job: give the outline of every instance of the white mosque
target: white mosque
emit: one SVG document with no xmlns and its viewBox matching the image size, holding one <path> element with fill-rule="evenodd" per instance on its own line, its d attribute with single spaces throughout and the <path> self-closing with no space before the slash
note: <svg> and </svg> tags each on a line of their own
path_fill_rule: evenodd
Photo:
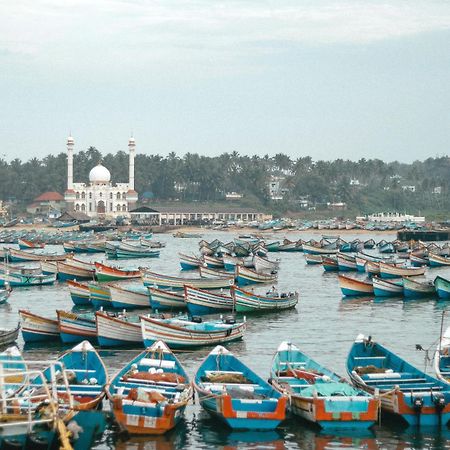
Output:
<svg viewBox="0 0 450 450">
<path fill-rule="evenodd" d="M 134 172 L 135 142 L 134 138 L 130 138 L 128 143 L 129 153 L 129 182 L 112 184 L 110 171 L 100 163 L 92 169 L 89 174 L 89 183 L 73 183 L 73 159 L 74 139 L 70 136 L 67 140 L 68 166 L 67 177 L 67 189 L 64 195 L 68 211 L 73 211 L 82 212 L 91 217 L 108 217 L 129 216 L 128 211 L 134 207 L 138 199 L 138 195 L 134 188 Z"/>
</svg>

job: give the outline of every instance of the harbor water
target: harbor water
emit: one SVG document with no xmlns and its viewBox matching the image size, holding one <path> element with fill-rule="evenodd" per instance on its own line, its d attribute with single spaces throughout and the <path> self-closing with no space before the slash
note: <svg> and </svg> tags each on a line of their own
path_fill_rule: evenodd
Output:
<svg viewBox="0 0 450 450">
<path fill-rule="evenodd" d="M 280 341 L 287 340 L 296 344 L 300 349 L 339 374 L 346 376 L 345 361 L 352 342 L 359 333 L 368 335 L 419 367 L 432 373 L 432 359 L 439 335 L 442 315 L 450 303 L 433 298 L 406 300 L 401 298 L 379 299 L 372 297 L 346 299 L 341 296 L 336 273 L 325 273 L 321 265 L 307 266 L 302 253 L 271 253 L 268 257 L 281 259 L 277 289 L 281 291 L 299 291 L 300 299 L 296 309 L 275 313 L 247 317 L 248 327 L 244 340 L 226 346 L 264 378 L 268 378 L 272 358 Z M 400 423 L 384 420 L 370 431 L 356 434 L 349 432 L 337 435 L 327 433 L 294 417 L 286 420 L 278 430 L 271 432 L 232 432 L 219 421 L 210 417 L 195 403 L 187 407 L 185 420 L 174 430 L 165 436 L 130 438 L 120 435 L 113 422 L 95 445 L 96 449 L 208 449 L 337 449 L 341 448 L 370 449 L 450 449 L 450 430 L 408 428 Z M 48 317 L 55 317 L 55 309 L 72 310 L 73 306 L 66 283 L 57 283 L 53 286 L 15 289 L 7 303 L 1 306 L 1 327 L 14 327 L 19 319 L 18 309 L 23 308 Z M 153 271 L 171 275 L 179 275 L 179 253 L 198 253 L 198 239 L 177 239 L 165 233 L 154 238 L 166 244 L 159 258 L 151 259 L 113 261 L 110 263 L 128 267 L 149 267 Z M 55 358 L 65 347 L 57 342 L 24 346 L 20 337 L 19 344 L 28 359 L 42 359 Z M 142 349 L 126 349 L 100 350 L 111 376 Z M 210 349 L 204 348 L 196 351 L 180 352 L 177 355 L 191 377 Z M 344 234 L 344 240 L 360 239 L 393 240 L 396 235 Z M 237 237 L 237 233 L 209 232 L 201 236 L 207 241 L 218 239 L 227 242 Z M 428 269 L 426 277 L 433 280 L 437 273 L 450 278 L 450 268 Z M 290 233 L 289 240 L 317 238 L 321 236 L 306 233 Z M 283 234 L 268 235 L 266 242 L 283 239 Z M 80 256 L 87 260 L 104 260 L 104 255 Z M 49 250 L 62 252 L 62 246 L 48 246 Z M 418 343 L 429 352 L 415 350 Z M 254 289 L 264 293 L 270 286 Z M 109 409 L 105 401 L 105 411 Z"/>
</svg>

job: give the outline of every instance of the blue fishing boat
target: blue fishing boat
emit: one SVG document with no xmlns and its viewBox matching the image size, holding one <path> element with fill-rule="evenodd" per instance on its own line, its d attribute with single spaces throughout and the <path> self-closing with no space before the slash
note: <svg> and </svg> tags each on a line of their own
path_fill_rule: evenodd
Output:
<svg viewBox="0 0 450 450">
<path fill-rule="evenodd" d="M 410 425 L 435 426 L 445 426 L 450 418 L 450 385 L 434 378 L 413 366 L 386 348 L 363 335 L 359 335 L 350 350 L 347 360 L 347 371 L 354 385 L 371 394 L 380 393 L 382 411 L 398 415 Z"/>
<path fill-rule="evenodd" d="M 450 299 L 450 280 L 440 276 L 436 276 L 435 281 L 434 279 L 434 284 L 436 292 L 440 299 Z"/>
<path fill-rule="evenodd" d="M 201 315 L 212 314 L 225 311 L 232 311 L 234 307 L 234 300 L 230 295 L 218 294 L 195 288 L 185 285 L 184 290 L 185 303 L 190 314 L 194 316 L 197 315 Z"/>
<path fill-rule="evenodd" d="M 271 373 L 272 386 L 289 397 L 290 410 L 295 414 L 326 429 L 365 429 L 374 425 L 377 420 L 379 399 L 372 396 L 363 391 L 352 386 L 341 377 L 304 354 L 294 345 L 284 341 L 279 347 L 272 362 Z"/>
<path fill-rule="evenodd" d="M 181 270 L 193 270 L 198 269 L 199 266 L 203 265 L 203 261 L 198 257 L 193 255 L 188 255 L 180 253 L 179 254 Z"/>
<path fill-rule="evenodd" d="M 194 388 L 198 395 L 201 406 L 209 413 L 221 419 L 230 427 L 234 429 L 259 429 L 264 430 L 275 429 L 285 419 L 286 413 L 287 397 L 276 390 L 226 349 L 221 346 L 216 346 L 197 369 L 193 382 Z"/>
<path fill-rule="evenodd" d="M 48 367 L 43 373 L 46 381 L 56 386 L 57 394 L 60 403 L 69 403 L 69 393 L 73 398 L 74 404 L 70 407 L 75 410 L 91 410 L 97 408 L 100 404 L 104 396 L 104 388 L 108 381 L 107 370 L 99 354 L 88 341 L 83 341 L 74 347 L 66 352 L 57 359 L 60 365 L 57 369 L 66 371 L 68 386 L 57 380 L 55 372 L 52 367 Z M 38 390 L 41 384 L 40 378 L 35 378 L 33 384 Z M 38 392 L 32 392 L 33 395 L 38 395 Z"/>
<path fill-rule="evenodd" d="M 5 286 L 14 287 L 37 286 L 41 286 L 54 284 L 56 280 L 56 274 L 47 275 L 30 273 L 32 274 L 10 273 L 6 272 L 2 273 L 0 271 L 0 286 L 5 287 Z"/>
<path fill-rule="evenodd" d="M 65 311 L 57 310 L 58 324 L 58 328 L 62 342 L 65 343 L 74 343 L 81 342 L 84 340 L 88 340 L 92 342 L 97 342 L 97 336 L 96 323 L 93 314 L 77 314 Z"/>
<path fill-rule="evenodd" d="M 184 300 L 184 292 L 168 290 L 159 289 L 155 287 L 151 287 L 147 287 L 149 293 L 150 303 L 151 308 L 155 311 L 167 311 L 173 310 L 186 309 L 186 304 Z"/>
<path fill-rule="evenodd" d="M 370 295 L 374 293 L 373 285 L 371 280 L 363 280 L 354 278 L 349 276 L 339 275 L 338 279 L 340 288 L 344 296 L 359 296 Z"/>
<path fill-rule="evenodd" d="M 236 285 L 243 286 L 251 284 L 268 283 L 273 283 L 277 281 L 277 274 L 260 273 L 247 268 L 242 266 L 236 266 Z"/>
<path fill-rule="evenodd" d="M 382 241 L 378 244 L 379 248 L 379 252 L 382 253 L 395 253 L 395 247 L 393 243 L 391 242 Z"/>
<path fill-rule="evenodd" d="M 103 347 L 132 346 L 137 346 L 142 347 L 143 337 L 142 338 L 141 326 L 137 317 L 129 317 L 124 313 L 117 314 L 107 313 L 103 311 L 96 311 L 95 315 L 96 319 L 96 325 L 97 337 L 99 345 Z"/>
<path fill-rule="evenodd" d="M 19 314 L 21 318 L 21 331 L 24 342 L 52 341 L 59 340 L 58 320 L 48 318 L 35 314 L 23 309 L 19 309 Z"/>
<path fill-rule="evenodd" d="M 158 341 L 134 358 L 117 373 L 106 388 L 106 394 L 111 403 L 111 407 L 116 421 L 120 427 L 132 434 L 162 434 L 174 428 L 182 418 L 185 409 L 192 395 L 192 391 L 187 374 L 176 357 L 162 341 Z"/>
<path fill-rule="evenodd" d="M 322 263 L 323 269 L 327 272 L 334 271 L 332 272 L 339 271 L 339 267 L 338 263 L 337 258 L 336 256 L 328 256 L 324 255 L 326 256 L 320 256 L 322 259 Z"/>
<path fill-rule="evenodd" d="M 307 265 L 318 265 L 323 264 L 323 260 L 325 257 L 318 255 L 307 253 L 304 254 L 305 260 Z"/>
<path fill-rule="evenodd" d="M 436 294 L 435 288 L 433 282 L 429 281 L 425 281 L 421 282 L 404 276 L 403 281 L 403 293 L 405 298 L 420 298 L 426 296 L 431 296 Z"/>
<path fill-rule="evenodd" d="M 388 279 L 390 280 L 380 278 L 376 276 L 372 276 L 372 282 L 375 296 L 380 297 L 394 297 L 403 296 L 403 279 Z"/>
<path fill-rule="evenodd" d="M 146 348 L 159 340 L 164 339 L 167 344 L 172 348 L 194 348 L 211 345 L 220 344 L 242 339 L 246 328 L 246 322 L 238 322 L 233 318 L 225 318 L 222 320 L 214 320 L 204 321 L 200 318 L 192 318 L 192 321 L 186 317 L 177 317 L 165 319 L 157 319 L 142 315 L 140 316 L 142 337 Z"/>
<path fill-rule="evenodd" d="M 70 295 L 72 300 L 75 305 L 90 305 L 90 293 L 88 284 L 78 282 L 73 280 L 68 280 L 67 282 L 69 289 Z"/>
<path fill-rule="evenodd" d="M 338 252 L 337 256 L 337 260 L 338 266 L 339 271 L 355 271 L 357 270 L 356 261 L 355 257 L 353 256 L 343 254 Z"/>
<path fill-rule="evenodd" d="M 112 307 L 111 294 L 108 286 L 103 284 L 97 283 L 89 283 L 88 285 L 90 297 L 90 302 L 96 309 Z"/>
</svg>

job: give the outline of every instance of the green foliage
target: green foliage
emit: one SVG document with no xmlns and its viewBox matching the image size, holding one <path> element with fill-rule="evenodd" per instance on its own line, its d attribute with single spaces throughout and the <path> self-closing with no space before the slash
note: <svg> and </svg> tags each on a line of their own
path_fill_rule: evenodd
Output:
<svg viewBox="0 0 450 450">
<path fill-rule="evenodd" d="M 237 192 L 244 195 L 240 205 L 260 207 L 280 215 L 288 211 L 300 211 L 299 198 L 306 198 L 319 209 L 324 208 L 327 202 L 346 202 L 350 211 L 362 214 L 380 211 L 434 212 L 436 216 L 450 211 L 450 157 L 430 158 L 410 164 L 396 162 L 386 163 L 378 159 L 353 161 L 340 159 L 332 161 L 313 161 L 311 157 L 300 157 L 294 160 L 282 153 L 277 153 L 274 157 L 242 156 L 235 151 L 211 157 L 188 153 L 181 157 L 172 152 L 168 156 L 137 154 L 135 162 L 136 190 L 141 193 L 151 191 L 155 200 L 161 202 L 171 201 L 222 202 L 227 192 Z M 17 158 L 9 162 L 0 159 L 0 198 L 6 200 L 14 199 L 23 204 L 29 203 L 42 192 L 49 191 L 64 192 L 66 186 L 67 154 L 62 153 L 24 162 Z M 124 151 L 103 156 L 96 148 L 91 147 L 74 155 L 74 181 L 88 182 L 89 171 L 101 161 L 111 172 L 113 182 L 126 182 L 128 178 L 128 153 Z M 280 177 L 285 194 L 282 201 L 271 201 L 268 188 L 272 176 Z M 405 191 L 402 186 L 415 186 L 416 192 Z M 441 187 L 441 194 L 433 194 L 434 187 Z"/>
</svg>

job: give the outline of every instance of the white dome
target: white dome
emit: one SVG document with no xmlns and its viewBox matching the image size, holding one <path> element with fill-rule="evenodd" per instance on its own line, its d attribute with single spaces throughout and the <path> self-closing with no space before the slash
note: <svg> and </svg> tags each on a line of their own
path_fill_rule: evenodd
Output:
<svg viewBox="0 0 450 450">
<path fill-rule="evenodd" d="M 104 184 L 109 183 L 111 179 L 111 175 L 108 169 L 101 164 L 100 163 L 92 169 L 91 170 L 89 174 L 89 179 L 91 183 L 98 184 Z"/>
</svg>

